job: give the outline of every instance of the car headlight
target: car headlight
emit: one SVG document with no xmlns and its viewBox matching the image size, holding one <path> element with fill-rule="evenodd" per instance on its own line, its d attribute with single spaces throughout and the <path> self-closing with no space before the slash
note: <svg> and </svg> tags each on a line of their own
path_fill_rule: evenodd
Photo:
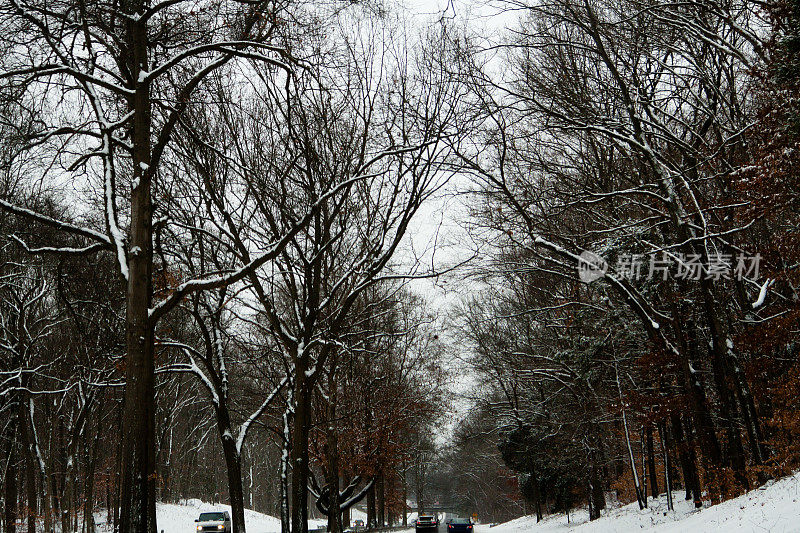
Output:
<svg viewBox="0 0 800 533">
<path fill-rule="evenodd" d="M 220 530 L 224 530 L 225 526 L 222 524 L 221 524 L 217 526 L 217 529 Z"/>
<path fill-rule="evenodd" d="M 197 531 L 201 531 L 202 530 L 202 526 L 198 525 L 196 528 Z"/>
</svg>

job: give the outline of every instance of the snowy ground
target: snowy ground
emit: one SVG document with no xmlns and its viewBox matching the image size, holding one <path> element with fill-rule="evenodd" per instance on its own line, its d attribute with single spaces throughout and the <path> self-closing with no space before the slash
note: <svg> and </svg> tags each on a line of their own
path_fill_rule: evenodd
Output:
<svg viewBox="0 0 800 533">
<path fill-rule="evenodd" d="M 682 491 L 674 492 L 675 511 L 668 512 L 664 494 L 659 500 L 649 500 L 649 509 L 639 510 L 636 503 L 612 510 L 596 521 L 588 522 L 588 513 L 582 510 L 571 514 L 569 525 L 565 515 L 549 517 L 537 524 L 535 517 L 525 517 L 492 527 L 477 524 L 475 533 L 515 533 L 524 532 L 537 533 L 569 531 L 579 533 L 609 533 L 639 531 L 651 531 L 660 533 L 727 532 L 800 532 L 800 472 L 796 474 L 768 484 L 747 494 L 711 507 L 695 510 L 692 503 L 684 501 Z"/>
<path fill-rule="evenodd" d="M 200 512 L 209 511 L 230 511 L 230 506 L 222 504 L 209 504 L 196 499 L 189 499 L 180 504 L 156 503 L 157 526 L 160 533 L 194 533 L 196 527 L 194 522 L 198 517 Z M 280 519 L 272 516 L 245 509 L 245 520 L 248 533 L 280 533 Z M 106 520 L 106 512 L 96 513 L 95 517 L 99 530 L 102 530 Z M 327 521 L 321 520 L 309 520 L 309 528 L 325 527 Z"/>
<path fill-rule="evenodd" d="M 197 519 L 200 512 L 211 511 L 231 511 L 230 505 L 220 504 L 209 504 L 197 499 L 189 499 L 178 504 L 160 503 L 156 504 L 157 525 L 159 532 L 168 533 L 195 533 L 195 519 Z M 245 520 L 248 533 L 280 533 L 280 519 L 272 516 L 245 509 Z M 102 511 L 95 514 L 96 525 L 99 531 L 105 531 L 106 513 Z M 351 509 L 351 520 L 366 520 L 366 513 L 357 509 Z M 326 527 L 328 521 L 311 519 L 308 524 L 310 529 Z"/>
</svg>

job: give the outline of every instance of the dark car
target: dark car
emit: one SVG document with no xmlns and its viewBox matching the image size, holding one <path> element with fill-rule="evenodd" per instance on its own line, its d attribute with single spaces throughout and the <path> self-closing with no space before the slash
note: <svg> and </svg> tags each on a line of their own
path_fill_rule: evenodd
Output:
<svg viewBox="0 0 800 533">
<path fill-rule="evenodd" d="M 425 531 L 436 530 L 439 524 L 438 520 L 435 516 L 429 515 L 420 515 L 416 522 L 416 532 Z"/>
<path fill-rule="evenodd" d="M 473 525 L 470 519 L 466 518 L 453 518 L 448 524 L 448 533 L 473 533 Z"/>
<path fill-rule="evenodd" d="M 229 513 L 226 510 L 221 512 L 206 512 L 200 513 L 199 518 L 194 522 L 197 522 L 196 529 L 198 533 L 231 533 L 231 521 Z"/>
</svg>

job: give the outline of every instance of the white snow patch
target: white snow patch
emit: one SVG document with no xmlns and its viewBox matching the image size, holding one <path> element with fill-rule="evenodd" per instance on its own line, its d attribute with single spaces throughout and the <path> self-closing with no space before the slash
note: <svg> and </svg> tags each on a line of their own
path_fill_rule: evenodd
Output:
<svg viewBox="0 0 800 533">
<path fill-rule="evenodd" d="M 692 502 L 683 500 L 684 491 L 674 491 L 675 511 L 667 511 L 666 494 L 657 499 L 649 499 L 649 509 L 639 510 L 636 503 L 606 511 L 602 517 L 592 522 L 588 522 L 588 512 L 584 509 L 571 512 L 569 525 L 565 515 L 550 516 L 537 524 L 535 516 L 526 516 L 491 528 L 487 525 L 477 525 L 474 533 L 502 533 L 567 531 L 605 533 L 639 531 L 651 531 L 660 533 L 715 532 L 800 532 L 800 473 L 796 473 L 738 497 L 713 506 L 695 510 Z"/>
<path fill-rule="evenodd" d="M 180 504 L 156 503 L 157 531 L 165 533 L 182 533 L 193 532 L 197 529 L 194 520 L 198 518 L 200 512 L 217 511 L 231 511 L 231 506 L 222 504 L 210 504 L 197 499 L 182 500 Z M 279 533 L 281 529 L 280 519 L 272 516 L 245 509 L 245 520 L 247 533 Z M 95 512 L 95 518 L 99 531 L 106 531 L 106 511 Z M 309 520 L 309 528 L 312 529 L 326 526 L 327 522 L 323 520 Z"/>
<path fill-rule="evenodd" d="M 752 303 L 752 308 L 756 309 L 762 306 L 766 300 L 767 292 L 768 288 L 773 284 L 774 280 L 767 279 L 761 287 L 756 301 Z"/>
</svg>

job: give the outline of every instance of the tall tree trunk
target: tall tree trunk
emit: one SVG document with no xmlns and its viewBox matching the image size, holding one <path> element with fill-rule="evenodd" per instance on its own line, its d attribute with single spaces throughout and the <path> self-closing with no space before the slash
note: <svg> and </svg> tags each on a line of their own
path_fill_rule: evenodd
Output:
<svg viewBox="0 0 800 533">
<path fill-rule="evenodd" d="M 308 533 L 308 471 L 309 467 L 308 440 L 309 436 L 311 392 L 308 388 L 307 366 L 307 355 L 301 354 L 295 366 L 296 383 L 295 392 L 294 429 L 292 443 L 292 452 L 291 521 L 292 533 Z"/>
<path fill-rule="evenodd" d="M 717 478 L 716 469 L 724 464 L 721 448 L 717 437 L 714 423 L 710 412 L 708 400 L 699 374 L 692 364 L 697 358 L 696 347 L 698 343 L 696 332 L 696 327 L 692 321 L 688 321 L 684 324 L 679 317 L 687 314 L 684 309 L 679 309 L 677 305 L 673 305 L 674 318 L 673 323 L 680 348 L 680 362 L 683 378 L 683 386 L 692 410 L 692 417 L 699 441 L 707 477 L 706 482 L 709 487 L 713 487 Z M 686 441 L 688 445 L 687 449 L 693 470 L 697 491 L 692 490 L 695 506 L 699 508 L 702 504 L 697 457 L 697 448 L 692 434 L 691 427 L 687 426 Z"/>
<path fill-rule="evenodd" d="M 18 444 L 16 427 L 17 423 L 15 417 L 9 424 L 10 428 L 10 432 L 8 436 L 8 445 L 6 451 L 7 463 L 5 468 L 4 477 L 4 533 L 16 533 L 18 491 L 17 482 L 18 477 L 16 449 Z"/>
<path fill-rule="evenodd" d="M 401 501 L 402 515 L 401 522 L 403 526 L 408 526 L 408 510 L 407 506 L 408 496 L 408 483 L 407 476 L 408 472 L 407 465 L 407 461 L 405 456 L 402 461 L 402 473 L 401 477 L 402 487 L 402 503 Z"/>
<path fill-rule="evenodd" d="M 100 431 L 96 431 L 92 443 L 84 479 L 85 488 L 84 489 L 84 508 L 83 512 L 84 520 L 84 529 L 86 533 L 94 533 L 95 529 L 95 525 L 93 513 L 94 509 L 94 493 L 95 483 L 94 483 Z"/>
<path fill-rule="evenodd" d="M 623 428 L 624 430 L 630 466 L 634 483 L 635 492 L 640 509 L 646 508 L 646 495 L 643 495 L 642 492 L 637 471 L 635 458 L 633 453 L 624 402 L 618 372 L 615 366 L 617 385 L 622 413 Z"/>
<path fill-rule="evenodd" d="M 133 115 L 131 136 L 133 181 L 137 186 L 131 190 L 128 271 L 126 325 L 125 396 L 122 429 L 122 472 L 120 533 L 153 533 L 157 532 L 155 506 L 157 484 L 156 469 L 154 372 L 154 337 L 148 314 L 152 297 L 152 204 L 149 166 L 151 162 L 151 116 L 150 81 L 140 79 L 140 73 L 149 71 L 147 24 L 138 14 L 143 12 L 147 4 L 141 0 L 129 0 L 123 5 L 127 14 L 125 43 L 127 51 L 126 65 L 135 84 L 134 94 L 128 98 L 128 106 Z"/>
<path fill-rule="evenodd" d="M 694 501 L 695 507 L 698 508 L 702 506 L 701 490 L 695 452 L 694 451 L 694 442 L 690 435 L 685 437 L 679 413 L 673 413 L 671 416 L 671 424 L 673 433 L 678 451 L 685 487 L 685 499 Z"/>
<path fill-rule="evenodd" d="M 606 508 L 605 499 L 601 478 L 599 473 L 600 469 L 596 463 L 596 457 L 592 457 L 592 462 L 590 480 L 590 520 L 594 520 L 600 518 L 602 510 Z M 539 519 L 537 514 L 537 516 L 537 522 Z"/>
<path fill-rule="evenodd" d="M 29 430 L 30 446 L 30 450 L 36 463 L 36 467 L 39 479 L 38 483 L 41 496 L 39 514 L 43 516 L 45 533 L 52 533 L 52 504 L 50 496 L 49 481 L 36 427 L 34 421 L 34 405 L 29 395 L 26 402 L 26 419 Z"/>
<path fill-rule="evenodd" d="M 25 470 L 24 474 L 26 499 L 27 529 L 27 533 L 35 533 L 37 524 L 37 504 L 38 496 L 36 484 L 36 461 L 33 456 L 34 452 L 28 414 L 26 411 L 27 401 L 20 399 L 17 404 L 18 408 L 17 420 L 19 425 Z"/>
<path fill-rule="evenodd" d="M 290 410 L 292 409 L 293 401 L 293 394 L 290 387 L 288 395 L 287 405 L 282 418 L 283 426 L 283 441 L 280 465 L 280 505 L 281 533 L 290 533 L 291 529 L 290 506 L 289 481 L 289 474 L 291 451 L 291 431 L 292 423 Z"/>
<path fill-rule="evenodd" d="M 62 504 L 61 500 L 64 493 L 64 478 L 63 473 L 66 468 L 66 457 L 64 437 L 64 430 L 63 413 L 57 413 L 55 432 L 56 430 L 55 449 L 51 448 L 51 456 L 53 460 L 53 472 L 51 476 L 51 490 L 53 497 L 53 511 L 55 520 L 60 520 L 61 514 Z"/>
<path fill-rule="evenodd" d="M 385 526 L 385 482 L 383 470 L 382 470 L 377 473 L 376 481 L 376 485 L 377 515 L 377 522 L 379 529 Z"/>
<path fill-rule="evenodd" d="M 642 426 L 641 430 L 640 441 L 641 446 L 642 474 L 642 491 L 644 507 L 647 508 L 648 506 L 647 491 L 648 481 L 647 458 L 646 446 L 645 441 L 645 426 Z"/>
<path fill-rule="evenodd" d="M 231 509 L 232 527 L 232 533 L 246 533 L 246 528 L 244 514 L 244 502 L 243 485 L 241 463 L 241 456 L 236 448 L 236 444 L 232 436 L 229 426 L 224 426 L 220 423 L 219 428 L 221 435 L 223 451 L 226 464 L 229 497 Z M 224 410 L 225 412 L 224 417 L 228 417 L 226 409 L 221 408 L 217 411 Z"/>
<path fill-rule="evenodd" d="M 374 482 L 367 492 L 367 523 L 366 527 L 371 530 L 376 524 L 375 491 L 375 485 Z"/>
<path fill-rule="evenodd" d="M 748 439 L 751 445 L 751 453 L 754 465 L 761 465 L 765 457 L 762 447 L 762 435 L 758 416 L 747 379 L 741 368 L 739 357 L 735 351 L 731 342 L 728 348 L 728 360 L 731 371 L 734 391 L 738 402 L 740 406 L 744 424 L 748 435 Z M 730 342 L 729 338 L 726 342 Z"/>
<path fill-rule="evenodd" d="M 646 427 L 646 437 L 647 455 L 651 495 L 655 499 L 657 499 L 659 495 L 659 490 L 656 471 L 654 450 L 653 441 L 653 431 L 652 424 L 648 424 Z"/>
<path fill-rule="evenodd" d="M 667 443 L 666 430 L 666 424 L 663 420 L 658 423 L 658 429 L 662 451 L 662 459 L 664 467 L 664 476 L 668 507 L 668 510 L 674 510 L 674 507 L 672 495 L 672 487 L 670 469 L 669 448 Z"/>
<path fill-rule="evenodd" d="M 712 371 L 715 386 L 719 399 L 721 419 L 726 423 L 726 431 L 728 439 L 728 453 L 735 477 L 739 485 L 749 490 L 749 482 L 745 472 L 744 450 L 741 435 L 738 428 L 738 410 L 728 384 L 727 337 L 717 312 L 717 308 L 710 280 L 701 280 L 700 284 L 702 289 L 706 314 L 711 338 L 711 353 Z M 723 497 L 727 496 L 726 486 L 723 482 L 722 487 Z"/>
<path fill-rule="evenodd" d="M 692 363 L 697 360 L 696 346 L 698 341 L 695 332 L 696 327 L 692 321 L 684 323 L 679 317 L 688 315 L 687 310 L 673 303 L 672 308 L 674 317 L 673 324 L 678 341 L 680 358 L 679 362 L 682 373 L 683 381 L 682 385 L 692 411 L 692 415 L 703 452 L 703 456 L 708 458 L 710 466 L 709 470 L 723 465 L 723 461 L 720 444 L 717 438 L 715 426 L 709 408 L 708 400 L 699 375 Z M 684 283 L 679 289 L 688 290 Z"/>
<path fill-rule="evenodd" d="M 342 526 L 342 519 L 340 509 L 340 503 L 339 480 L 340 476 L 339 465 L 338 435 L 336 426 L 337 414 L 338 387 L 336 380 L 336 367 L 338 359 L 338 354 L 336 350 L 331 353 L 330 360 L 331 370 L 328 374 L 328 411 L 327 415 L 328 421 L 326 433 L 326 451 L 327 461 L 326 482 L 329 492 L 328 533 L 340 533 Z"/>
</svg>

